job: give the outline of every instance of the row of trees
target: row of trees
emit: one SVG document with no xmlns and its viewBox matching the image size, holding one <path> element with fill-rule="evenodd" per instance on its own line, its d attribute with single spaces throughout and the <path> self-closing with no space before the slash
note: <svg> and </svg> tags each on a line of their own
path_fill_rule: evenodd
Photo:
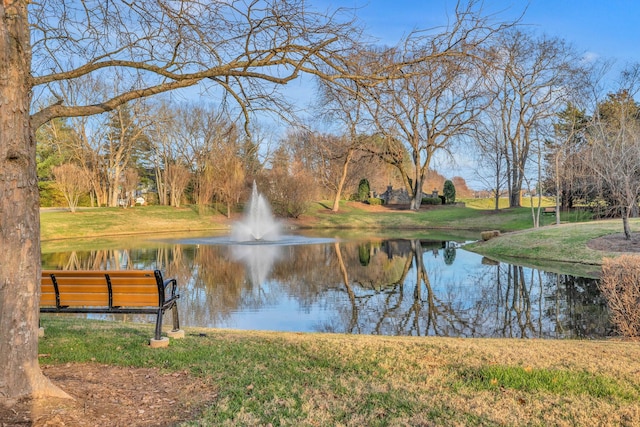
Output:
<svg viewBox="0 0 640 427">
<path fill-rule="evenodd" d="M 91 206 L 130 206 L 141 193 L 147 195 L 147 201 L 178 207 L 185 201 L 204 208 L 213 202 L 224 203 L 228 217 L 235 205 L 246 198 L 246 190 L 252 181 L 258 181 L 279 214 L 296 217 L 302 213 L 310 200 L 334 198 L 334 210 L 338 209 L 339 196 L 356 197 L 358 179 L 363 176 L 372 177 L 377 190 L 384 189 L 390 182 L 399 181 L 400 175 L 393 165 L 386 164 L 373 150 L 380 140 L 374 136 L 358 135 L 360 148 L 356 149 L 347 142 L 349 136 L 323 133 L 304 127 L 292 128 L 285 137 L 272 146 L 268 140 L 260 140 L 261 129 L 254 124 L 250 135 L 243 134 L 231 117 L 203 104 L 181 104 L 162 102 L 149 102 L 134 115 L 129 105 L 117 108 L 89 124 L 89 119 L 56 119 L 42 126 L 37 133 L 37 159 L 42 198 L 53 199 L 53 195 L 61 193 L 73 213 L 77 208 L 80 198 L 89 194 Z M 446 191 L 453 182 L 432 170 L 426 175 L 423 187 Z M 454 177 L 462 193 L 469 197 L 470 191 L 461 177 Z M 288 205 L 283 204 L 293 194 L 299 194 L 299 198 Z"/>
<path fill-rule="evenodd" d="M 300 127 L 292 130 L 273 146 L 268 139 L 261 139 L 262 129 L 253 124 L 249 135 L 239 129 L 238 123 L 222 110 L 200 104 L 184 104 L 165 102 L 146 102 L 134 112 L 130 105 L 144 103 L 138 100 L 96 118 L 57 119 L 44 124 L 37 132 L 38 175 L 43 191 L 51 184 L 62 193 L 69 207 L 74 212 L 80 197 L 90 193 L 92 205 L 105 206 L 130 205 L 141 188 L 157 195 L 159 204 L 179 207 L 184 200 L 204 208 L 215 201 L 224 204 L 229 216 L 234 205 L 245 199 L 247 184 L 257 180 L 263 193 L 267 194 L 278 212 L 286 216 L 297 216 L 304 210 L 306 203 L 319 197 L 332 197 L 338 185 L 345 186 L 353 194 L 357 176 L 378 175 L 383 162 L 361 162 L 362 153 L 351 160 L 352 165 L 346 175 L 341 173 L 342 162 L 340 158 L 341 136 L 324 134 Z M 295 203 L 285 204 L 295 194 L 301 195 Z"/>
</svg>

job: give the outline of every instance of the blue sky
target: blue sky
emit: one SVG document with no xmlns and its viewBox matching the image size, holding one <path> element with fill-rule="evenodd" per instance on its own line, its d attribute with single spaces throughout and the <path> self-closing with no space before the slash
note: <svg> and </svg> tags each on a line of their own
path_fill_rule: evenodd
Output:
<svg viewBox="0 0 640 427">
<path fill-rule="evenodd" d="M 640 61 L 640 1 L 634 0 L 484 0 L 484 10 L 489 13 L 497 13 L 499 18 L 505 20 L 512 19 L 524 12 L 522 24 L 530 26 L 542 33 L 563 38 L 575 45 L 577 49 L 601 58 L 617 59 L 621 64 Z M 367 32 L 380 39 L 382 43 L 393 44 L 401 37 L 413 29 L 434 27 L 446 23 L 447 13 L 451 14 L 456 2 L 451 0 L 318 0 L 314 3 L 319 7 L 328 6 L 343 6 L 357 9 L 356 15 L 367 28 Z"/>
<path fill-rule="evenodd" d="M 495 15 L 495 19 L 505 21 L 513 20 L 524 13 L 520 23 L 542 34 L 563 38 L 588 58 L 615 61 L 608 78 L 613 82 L 618 76 L 621 69 L 627 64 L 640 62 L 640 0 L 484 0 L 484 13 Z M 454 0 L 311 0 L 312 6 L 320 10 L 342 7 L 354 10 L 357 18 L 366 29 L 366 33 L 375 38 L 380 45 L 394 45 L 403 37 L 413 30 L 443 26 L 451 15 L 456 4 Z M 313 87 L 304 78 L 290 84 L 290 88 L 298 94 L 301 103 L 311 102 L 315 94 Z"/>
</svg>

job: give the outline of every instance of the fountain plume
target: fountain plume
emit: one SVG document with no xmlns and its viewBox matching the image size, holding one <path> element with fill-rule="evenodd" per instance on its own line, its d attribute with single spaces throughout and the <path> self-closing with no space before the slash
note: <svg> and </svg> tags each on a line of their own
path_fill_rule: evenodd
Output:
<svg viewBox="0 0 640 427">
<path fill-rule="evenodd" d="M 256 241 L 278 241 L 281 235 L 281 224 L 275 220 L 268 202 L 264 196 L 258 192 L 256 184 L 254 180 L 253 184 L 251 197 L 244 213 L 243 219 L 233 225 L 231 236 L 232 240 L 239 242 Z"/>
</svg>

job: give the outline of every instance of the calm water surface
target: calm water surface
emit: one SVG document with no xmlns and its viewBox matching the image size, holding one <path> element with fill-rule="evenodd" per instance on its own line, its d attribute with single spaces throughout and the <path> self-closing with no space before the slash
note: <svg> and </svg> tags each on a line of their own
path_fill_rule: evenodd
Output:
<svg viewBox="0 0 640 427">
<path fill-rule="evenodd" d="M 275 244 L 233 244 L 223 237 L 178 238 L 123 243 L 115 249 L 43 253 L 43 267 L 58 269 L 160 269 L 168 277 L 177 277 L 180 293 L 179 308 L 182 326 L 191 326 L 259 330 L 350 333 L 361 334 L 468 337 L 526 337 L 559 338 L 603 337 L 610 329 L 605 303 L 598 292 L 596 280 L 552 273 L 515 265 L 495 262 L 463 249 L 464 241 L 451 239 L 373 238 L 361 239 L 310 238 L 299 236 L 287 236 Z"/>
</svg>

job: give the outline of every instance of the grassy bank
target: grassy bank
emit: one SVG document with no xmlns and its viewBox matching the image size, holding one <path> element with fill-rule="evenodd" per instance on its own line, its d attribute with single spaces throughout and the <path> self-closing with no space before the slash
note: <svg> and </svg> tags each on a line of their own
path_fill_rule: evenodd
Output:
<svg viewBox="0 0 640 427">
<path fill-rule="evenodd" d="M 522 264 L 544 267 L 554 264 L 565 263 L 562 267 L 563 272 L 576 274 L 576 270 L 582 275 L 589 270 L 599 270 L 603 257 L 614 257 L 619 256 L 620 252 L 596 250 L 591 249 L 586 245 L 591 239 L 622 232 L 622 220 L 608 220 L 606 221 L 592 221 L 587 223 L 563 224 L 519 231 L 504 234 L 499 237 L 485 242 L 481 241 L 465 246 L 465 249 L 471 250 L 492 258 Z M 640 220 L 630 220 L 632 229 L 640 228 Z M 574 264 L 572 267 L 566 264 Z"/>
<path fill-rule="evenodd" d="M 42 241 L 61 239 L 70 239 L 172 232 L 182 232 L 204 230 L 229 230 L 229 220 L 221 214 L 211 211 L 199 213 L 197 209 L 191 206 L 180 208 L 161 206 L 139 206 L 126 209 L 116 208 L 83 208 L 74 213 L 60 209 L 41 209 L 41 237 Z"/>
<path fill-rule="evenodd" d="M 420 230 L 476 230 L 499 229 L 503 231 L 523 230 L 532 226 L 531 212 L 529 208 L 505 209 L 500 211 L 443 206 L 426 208 L 418 212 L 381 207 L 374 209 L 364 203 L 343 202 L 337 214 L 328 209 L 329 203 L 318 202 L 311 205 L 307 213 L 296 219 L 287 220 L 287 226 L 294 228 L 386 230 L 391 229 Z M 232 221 L 240 216 L 238 212 L 230 219 L 215 211 L 200 213 L 194 207 L 175 208 L 163 206 L 139 206 L 128 209 L 110 208 L 95 208 L 83 209 L 75 213 L 62 210 L 50 210 L 46 209 L 41 212 L 41 236 L 43 241 L 138 234 L 176 232 L 206 230 L 228 230 Z M 551 224 L 556 220 L 551 216 L 542 217 L 543 224 Z"/>
<path fill-rule="evenodd" d="M 493 339 L 459 339 L 279 333 L 189 329 L 184 340 L 173 340 L 167 349 L 153 349 L 141 344 L 152 335 L 152 326 L 45 317 L 46 337 L 39 342 L 44 364 L 95 363 L 132 367 L 155 367 L 170 372 L 186 372 L 205 381 L 215 390 L 216 398 L 193 425 L 276 425 L 291 426 L 482 425 L 542 426 L 547 425 L 640 425 L 640 347 L 637 343 L 586 341 L 560 341 Z"/>
</svg>

